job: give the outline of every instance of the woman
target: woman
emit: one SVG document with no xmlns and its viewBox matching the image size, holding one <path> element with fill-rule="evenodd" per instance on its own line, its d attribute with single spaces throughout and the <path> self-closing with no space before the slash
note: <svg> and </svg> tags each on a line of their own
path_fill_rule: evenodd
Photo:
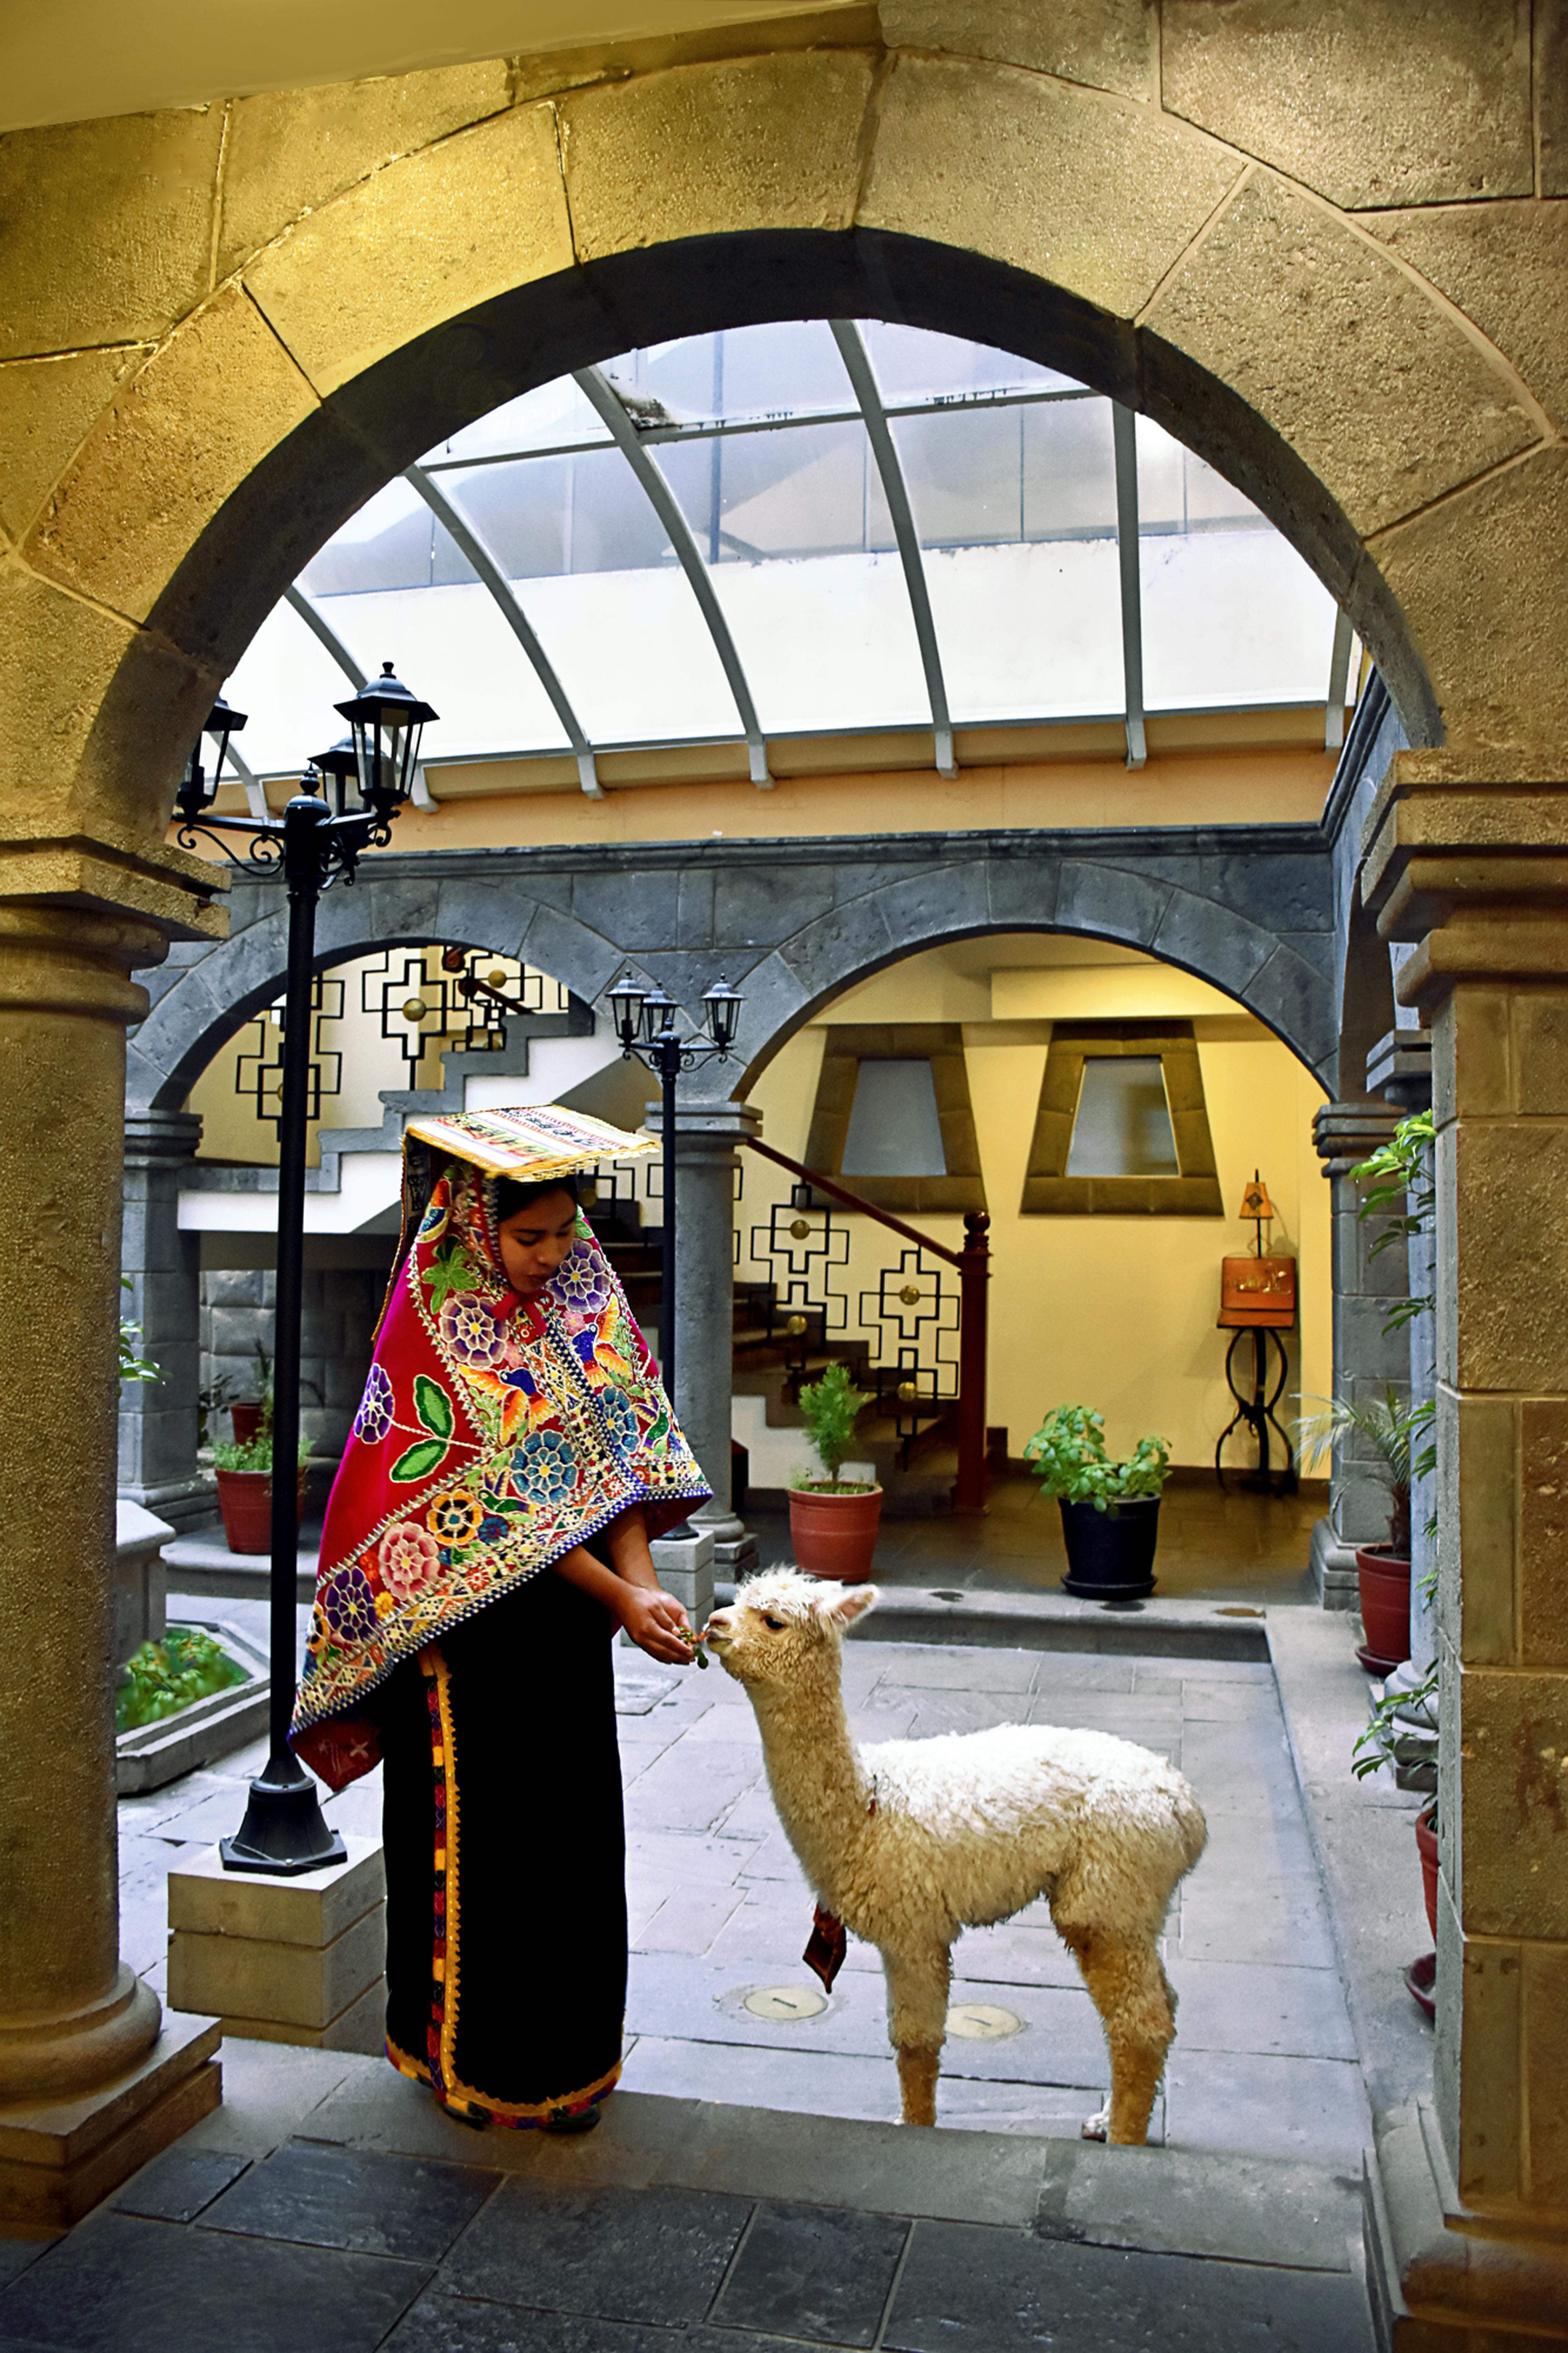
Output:
<svg viewBox="0 0 1568 2353">
<path fill-rule="evenodd" d="M 655 1147 L 582 1115 L 544 1106 L 409 1124 L 403 1240 L 353 1433 L 328 1504 L 311 1633 L 293 1736 L 300 1755 L 335 1788 L 384 1760 L 388 2057 L 466 2122 L 570 2130 L 590 2126 L 619 2073 L 626 1963 L 623 1822 L 609 1639 L 619 1623 L 655 1659 L 689 1664 L 693 1648 L 685 1611 L 658 1588 L 648 1544 L 709 1490 L 678 1428 L 618 1282 L 578 1207 L 572 1170 Z"/>
</svg>

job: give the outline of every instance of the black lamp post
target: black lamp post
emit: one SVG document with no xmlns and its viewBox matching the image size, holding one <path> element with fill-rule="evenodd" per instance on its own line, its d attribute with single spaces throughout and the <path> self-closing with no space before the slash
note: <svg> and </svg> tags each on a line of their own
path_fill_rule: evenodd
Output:
<svg viewBox="0 0 1568 2353">
<path fill-rule="evenodd" d="M 201 765 L 199 738 L 176 796 L 180 844 L 194 850 L 199 832 L 216 840 L 235 865 L 255 879 L 282 878 L 289 894 L 289 940 L 282 1053 L 272 1434 L 269 1757 L 254 1783 L 240 1831 L 220 1843 L 227 1869 L 289 1876 L 345 1859 L 343 1841 L 323 1820 L 314 1780 L 292 1754 L 288 1738 L 294 1704 L 302 1263 L 315 923 L 318 898 L 336 879 L 352 884 L 359 854 L 389 841 L 391 822 L 409 797 L 423 726 L 438 715 L 396 680 L 388 662 L 382 677 L 337 708 L 352 733 L 316 758 L 279 818 L 213 815 L 229 737 L 247 723 L 219 698 L 205 726 L 218 746 L 209 782 Z M 250 836 L 248 848 L 237 856 L 222 838 L 230 832 Z"/>
<path fill-rule="evenodd" d="M 659 1335 L 660 1379 L 673 1405 L 675 1389 L 676 1319 L 675 1307 L 676 1254 L 675 1216 L 676 1101 L 678 1075 L 711 1059 L 727 1059 L 734 1042 L 743 998 L 721 979 L 702 998 L 708 1036 L 682 1035 L 676 1026 L 680 1008 L 660 989 L 644 990 L 626 973 L 606 996 L 626 1059 L 636 1058 L 660 1078 L 662 1092 L 662 1177 L 664 1197 Z"/>
</svg>

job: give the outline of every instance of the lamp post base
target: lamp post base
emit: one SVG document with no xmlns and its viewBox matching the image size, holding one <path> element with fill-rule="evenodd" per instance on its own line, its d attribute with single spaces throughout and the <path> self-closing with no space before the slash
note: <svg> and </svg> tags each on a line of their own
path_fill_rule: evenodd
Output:
<svg viewBox="0 0 1568 2353">
<path fill-rule="evenodd" d="M 295 1875 L 344 1862 L 347 1852 L 342 1835 L 325 1825 L 315 1782 L 291 1757 L 271 1757 L 264 1773 L 252 1782 L 247 1810 L 238 1832 L 218 1842 L 225 1870 L 282 1876 Z"/>
</svg>

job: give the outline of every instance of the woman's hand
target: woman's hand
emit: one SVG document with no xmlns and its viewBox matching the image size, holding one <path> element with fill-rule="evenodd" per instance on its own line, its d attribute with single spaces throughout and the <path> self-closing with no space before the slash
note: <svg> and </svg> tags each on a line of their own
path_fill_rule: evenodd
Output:
<svg viewBox="0 0 1568 2353">
<path fill-rule="evenodd" d="M 623 1583 L 616 1606 L 626 1631 L 636 1644 L 653 1658 L 670 1664 L 690 1665 L 694 1653 L 688 1613 L 674 1597 L 663 1591 Z"/>
</svg>

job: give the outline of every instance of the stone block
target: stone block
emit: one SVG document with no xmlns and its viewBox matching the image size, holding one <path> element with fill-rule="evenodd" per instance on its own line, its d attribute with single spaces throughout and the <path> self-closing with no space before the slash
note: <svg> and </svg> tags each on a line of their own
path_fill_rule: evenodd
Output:
<svg viewBox="0 0 1568 2353">
<path fill-rule="evenodd" d="M 0 2232 L 17 2238 L 42 2238 L 63 2232 L 152 2158 L 220 2104 L 222 2077 L 216 2057 L 221 2029 L 212 2017 L 166 2018 L 151 2052 L 131 2073 L 96 2093 L 46 2105 L 0 2106 Z"/>
<path fill-rule="evenodd" d="M 1511 374 L 1476 345 L 1460 322 L 1375 248 L 1277 181 L 1254 177 L 1160 293 L 1149 314 L 1148 329 L 1243 394 L 1320 479 L 1362 534 L 1379 530 L 1531 445 L 1540 429 L 1521 404 Z M 1376 382 L 1369 384 L 1363 362 L 1369 347 L 1384 356 Z"/>
<path fill-rule="evenodd" d="M 661 1586 L 681 1603 L 695 1627 L 703 1625 L 714 1607 L 713 1577 L 715 1540 L 711 1533 L 704 1531 L 689 1538 L 658 1538 L 650 1548 Z"/>
<path fill-rule="evenodd" d="M 1384 211 L 1369 218 L 1366 226 L 1400 257 L 1449 298 L 1514 364 L 1560 429 L 1568 424 L 1568 349 L 1556 329 L 1568 268 L 1568 218 L 1559 207 L 1529 200 Z M 1568 84 L 1567 53 L 1560 69 L 1561 86 Z M 1537 92 L 1543 103 L 1547 84 L 1541 81 Z"/>
<path fill-rule="evenodd" d="M 0 367 L 0 524 L 20 542 L 55 483 L 128 371 L 138 364 L 142 354 L 124 349 L 106 352 L 89 351 L 35 361 L 16 361 Z"/>
<path fill-rule="evenodd" d="M 844 229 L 850 226 L 860 176 L 862 127 L 872 88 L 873 60 L 864 52 L 823 49 L 682 67 L 566 96 L 559 103 L 565 175 L 578 260 L 584 261 L 669 240 L 753 228 Z"/>
<path fill-rule="evenodd" d="M 379 1842 L 362 1837 L 348 1836 L 346 1863 L 283 1880 L 225 1871 L 216 1845 L 191 1858 L 169 1874 L 169 1920 L 171 1930 L 209 1936 L 227 1936 L 323 1949 L 385 1901 L 384 1872 Z"/>
<path fill-rule="evenodd" d="M 721 952 L 739 947 L 764 948 L 826 913 L 836 902 L 833 872 L 815 865 L 797 864 L 792 860 L 788 865 L 723 867 L 714 876 L 711 944 Z"/>
<path fill-rule="evenodd" d="M 1510 1069 L 1512 1082 L 1513 1109 L 1526 1116 L 1562 1117 L 1568 1114 L 1568 996 L 1559 990 L 1532 990 L 1516 993 L 1512 1000 Z"/>
<path fill-rule="evenodd" d="M 1359 1584 L 1353 1546 L 1342 1540 L 1336 1534 L 1332 1521 L 1326 1516 L 1315 1522 L 1311 1533 L 1310 1564 L 1321 1607 L 1326 1610 L 1352 1612 L 1359 1609 Z"/>
<path fill-rule="evenodd" d="M 1135 871 L 1069 859 L 1061 867 L 1057 909 L 1058 924 L 1064 929 L 1086 931 L 1148 948 L 1155 936 L 1171 898 L 1170 885 L 1146 881 Z"/>
<path fill-rule="evenodd" d="M 247 475 L 317 406 L 310 386 L 241 292 L 227 289 L 184 323 L 121 389 L 70 471 L 60 483 L 26 545 L 36 568 L 140 622 L 146 618 L 182 557 Z"/>
<path fill-rule="evenodd" d="M 7 224 L 5 258 L 0 263 L 0 357 L 156 341 L 207 291 L 217 170 L 225 109 L 213 104 L 11 132 L 0 150 L 0 216 Z"/>
<path fill-rule="evenodd" d="M 1138 313 L 1244 168 L 1240 160 L 1166 115 L 997 64 L 900 55 L 884 87 L 870 164 L 858 214 L 858 225 L 937 239 L 1043 277 L 1117 318 Z"/>
<path fill-rule="evenodd" d="M 1047 11 L 1026 0 L 882 0 L 879 18 L 889 47 L 948 52 L 1012 64 L 1131 97 L 1156 97 L 1158 24 L 1143 0 L 1060 0 Z"/>
<path fill-rule="evenodd" d="M 378 2057 L 384 2052 L 386 1997 L 384 1984 L 379 1978 L 323 2026 L 319 2027 L 236 2016 L 224 2018 L 220 2022 L 225 2037 L 289 2044 L 297 2047 L 355 2052 Z"/>
<path fill-rule="evenodd" d="M 780 954 L 790 971 L 796 976 L 806 995 L 814 998 L 840 988 L 849 980 L 890 960 L 900 944 L 892 938 L 878 898 L 856 899 L 811 923 L 781 942 Z"/>
<path fill-rule="evenodd" d="M 1172 889 L 1152 944 L 1152 952 L 1210 979 L 1216 986 L 1251 1003 L 1249 986 L 1277 945 L 1272 932 L 1266 931 L 1215 899 L 1179 887 Z"/>
<path fill-rule="evenodd" d="M 988 909 L 992 923 L 1033 928 L 1048 924 L 1055 915 L 1060 875 L 1060 859 L 1040 853 L 990 857 L 986 862 Z"/>
<path fill-rule="evenodd" d="M 1568 1807 L 1568 1674 L 1467 1666 L 1458 1679 L 1457 1711 L 1445 1693 L 1442 1720 L 1446 1736 L 1451 1713 L 1458 1715 L 1457 1736 L 1464 1759 L 1463 1812 L 1460 1823 L 1464 1923 L 1468 1936 L 1568 1942 L 1568 1878 L 1561 1865 L 1562 1823 Z"/>
<path fill-rule="evenodd" d="M 113 1600 L 112 1659 L 121 1666 L 143 1641 L 160 1639 L 165 1629 L 167 1573 L 161 1547 L 174 1533 L 170 1525 L 132 1501 L 120 1496 L 116 1503 L 116 1534 Z"/>
<path fill-rule="evenodd" d="M 1559 1123 L 1465 1122 L 1439 1145 L 1439 1162 L 1451 1147 L 1454 1216 L 1443 1264 L 1452 1271 L 1453 1299 L 1438 1303 L 1445 1371 L 1451 1345 L 1455 1385 L 1463 1389 L 1558 1395 L 1568 1393 L 1568 1259 L 1560 1251 L 1520 1248 L 1520 1237 L 1554 1233 L 1568 1190 L 1568 1131 Z"/>
<path fill-rule="evenodd" d="M 570 268 L 574 258 L 551 107 L 517 108 L 387 165 L 297 225 L 250 265 L 245 280 L 254 299 L 319 391 L 324 395 L 450 317 L 531 280 Z"/>
<path fill-rule="evenodd" d="M 393 156 L 408 153 L 508 107 L 510 96 L 506 61 L 497 59 L 310 89 L 265 92 L 232 103 L 226 153 L 216 272 L 223 277 L 292 222 L 328 203 Z"/>
<path fill-rule="evenodd" d="M 1522 2105 L 1528 2137 L 1523 2153 L 1527 2196 L 1533 2206 L 1560 2211 L 1568 2206 L 1568 2105 L 1563 2098 L 1563 2085 L 1568 2082 L 1568 1945 L 1528 1944 L 1521 1949 L 1521 2046 Z"/>
<path fill-rule="evenodd" d="M 1568 1668 L 1568 1404 L 1561 1399 L 1524 1399 L 1517 1408 L 1519 1436 L 1519 1479 L 1516 1577 L 1520 1662 L 1527 1666 Z M 1472 1575 L 1469 1540 L 1464 1537 L 1466 1598 Z M 1472 1406 L 1484 1400 L 1466 1400 L 1460 1407 L 1461 1429 L 1468 1431 Z"/>
<path fill-rule="evenodd" d="M 323 1947 L 230 1935 L 206 1936 L 178 1929 L 171 1935 L 168 1961 L 169 2002 L 174 2010 L 198 2010 L 225 2019 L 261 2020 L 282 2029 L 300 2027 L 321 2031 L 382 1978 L 385 1954 L 385 1908 L 379 1905 Z"/>
<path fill-rule="evenodd" d="M 1532 189 L 1529 27 L 1510 0 L 1434 0 L 1423 9 L 1420 42 L 1412 43 L 1409 14 L 1400 0 L 1321 0 L 1309 11 L 1289 0 L 1243 0 L 1217 11 L 1204 0 L 1171 0 L 1163 14 L 1163 97 L 1165 106 L 1303 182 L 1342 207 L 1379 206 L 1529 195 Z"/>
<path fill-rule="evenodd" d="M 1334 989 L 1331 978 L 1285 944 L 1279 944 L 1247 987 L 1246 1004 L 1298 1049 L 1326 1084 L 1338 1045 L 1338 1024 L 1334 1010 Z"/>
</svg>

